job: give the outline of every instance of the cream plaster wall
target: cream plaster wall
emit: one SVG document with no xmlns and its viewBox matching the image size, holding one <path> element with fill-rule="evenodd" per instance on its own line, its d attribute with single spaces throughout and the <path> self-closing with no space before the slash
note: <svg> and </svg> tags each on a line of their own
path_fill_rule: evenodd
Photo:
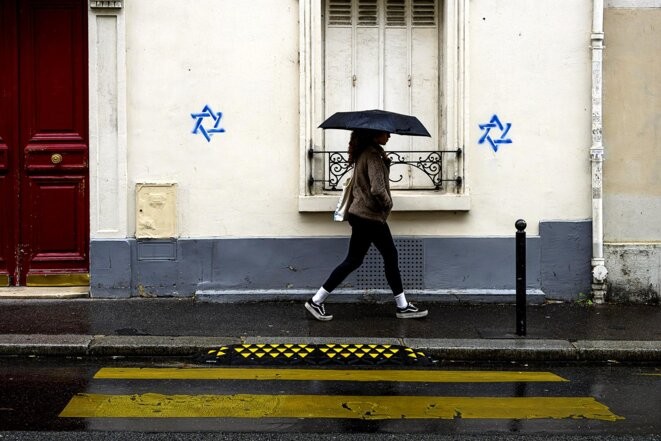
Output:
<svg viewBox="0 0 661 441">
<path fill-rule="evenodd" d="M 607 242 L 661 242 L 661 124 L 661 1 L 656 8 L 608 8 L 605 13 L 606 47 L 604 61 L 604 137 L 606 157 L 604 167 L 605 238 Z"/>
<path fill-rule="evenodd" d="M 126 3 L 128 44 L 129 106 L 129 184 L 144 182 L 173 182 L 178 184 L 179 235 L 186 237 L 222 236 L 271 236 L 296 235 L 298 178 L 295 174 L 297 170 L 298 72 L 298 1 L 252 0 L 248 2 L 205 0 L 186 2 L 171 0 L 143 0 Z M 212 137 L 211 142 L 191 133 L 195 121 L 190 115 L 201 111 L 206 104 L 223 114 L 221 125 L 227 131 Z"/>
<path fill-rule="evenodd" d="M 537 221 L 551 219 L 585 219 L 591 217 L 589 160 L 590 132 L 590 74 L 589 45 L 591 17 L 591 1 L 564 0 L 545 2 L 520 0 L 498 1 L 482 0 L 471 2 L 470 53 L 470 129 L 467 170 L 471 196 L 471 229 L 487 235 L 490 229 L 495 234 L 509 233 L 516 218 L 520 217 L 528 220 L 529 232 L 536 231 Z M 513 143 L 502 145 L 496 153 L 487 145 L 476 145 L 481 133 L 477 124 L 486 122 L 494 114 L 513 125 L 509 133 Z"/>
<path fill-rule="evenodd" d="M 249 2 L 200 0 L 193 3 L 170 0 L 142 0 L 126 2 L 128 129 L 128 190 L 129 236 L 135 231 L 134 189 L 137 183 L 176 183 L 179 233 L 181 237 L 265 237 L 347 235 L 347 225 L 331 223 L 329 213 L 299 213 L 299 103 L 298 26 L 299 2 L 295 0 L 253 0 Z M 585 219 L 590 217 L 590 75 L 589 52 L 591 8 L 590 0 L 556 0 L 536 3 L 528 0 L 474 0 L 470 2 L 468 33 L 468 137 L 465 145 L 467 188 L 472 200 L 470 212 L 394 213 L 391 223 L 394 235 L 502 236 L 514 234 L 514 222 L 519 216 L 528 220 L 530 234 L 536 234 L 538 221 L 552 219 Z M 478 126 L 497 114 L 503 123 L 512 122 L 511 144 L 502 145 L 496 154 L 487 144 L 477 145 L 482 132 Z M 195 121 L 190 117 L 206 105 L 223 114 L 221 125 L 227 132 L 212 136 L 211 142 L 191 133 Z"/>
</svg>

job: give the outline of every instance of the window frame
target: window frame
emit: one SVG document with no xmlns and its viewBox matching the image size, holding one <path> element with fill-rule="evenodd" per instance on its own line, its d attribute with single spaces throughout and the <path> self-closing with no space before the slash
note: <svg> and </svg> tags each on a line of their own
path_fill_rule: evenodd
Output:
<svg viewBox="0 0 661 441">
<path fill-rule="evenodd" d="M 467 76 L 468 60 L 467 54 L 468 40 L 468 10 L 469 0 L 438 0 L 441 19 L 439 37 L 440 56 L 439 65 L 441 90 L 438 113 L 440 118 L 439 131 L 442 137 L 438 141 L 439 148 L 461 148 L 463 153 L 456 163 L 456 173 L 462 177 L 462 184 L 450 192 L 427 191 L 423 190 L 393 191 L 395 211 L 465 211 L 470 209 L 470 199 L 466 167 L 465 141 L 468 134 L 468 80 Z M 333 211 L 339 195 L 330 193 L 313 194 L 307 183 L 313 167 L 307 153 L 312 148 L 319 151 L 324 139 L 323 131 L 317 127 L 322 121 L 323 115 L 324 71 L 323 67 L 324 53 L 324 26 L 322 16 L 324 12 L 324 0 L 299 0 L 299 62 L 300 66 L 299 127 L 300 131 L 299 142 L 300 156 L 299 177 L 299 212 Z"/>
</svg>

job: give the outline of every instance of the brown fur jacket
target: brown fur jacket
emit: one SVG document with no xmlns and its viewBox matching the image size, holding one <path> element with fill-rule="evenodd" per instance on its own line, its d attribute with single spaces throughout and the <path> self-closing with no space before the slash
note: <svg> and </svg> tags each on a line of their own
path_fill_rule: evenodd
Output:
<svg viewBox="0 0 661 441">
<path fill-rule="evenodd" d="M 390 162 L 381 146 L 375 145 L 366 148 L 357 159 L 354 167 L 352 195 L 353 199 L 348 211 L 355 216 L 371 220 L 386 222 L 393 206 L 389 182 L 389 166 Z"/>
</svg>

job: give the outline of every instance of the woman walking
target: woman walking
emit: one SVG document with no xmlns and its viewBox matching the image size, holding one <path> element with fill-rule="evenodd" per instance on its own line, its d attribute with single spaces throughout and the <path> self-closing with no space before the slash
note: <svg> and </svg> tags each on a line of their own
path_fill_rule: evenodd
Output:
<svg viewBox="0 0 661 441">
<path fill-rule="evenodd" d="M 397 318 L 419 318 L 428 315 L 428 310 L 420 310 L 407 300 L 403 290 L 399 268 L 397 251 L 387 221 L 392 208 L 392 200 L 389 183 L 389 171 L 390 161 L 383 148 L 390 138 L 390 133 L 367 130 L 354 130 L 351 135 L 348 152 L 350 164 L 354 165 L 352 196 L 353 200 L 348 210 L 348 221 L 352 229 L 347 257 L 333 271 L 327 280 L 313 297 L 305 303 L 306 309 L 317 319 L 323 321 L 331 320 L 333 316 L 326 313 L 324 303 L 331 292 L 344 281 L 346 277 L 360 266 L 372 243 L 383 256 L 386 279 L 395 297 Z"/>
</svg>

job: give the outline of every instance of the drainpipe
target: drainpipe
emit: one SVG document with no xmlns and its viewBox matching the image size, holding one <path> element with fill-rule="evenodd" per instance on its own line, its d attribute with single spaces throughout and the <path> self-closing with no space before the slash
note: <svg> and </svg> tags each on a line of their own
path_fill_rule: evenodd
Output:
<svg viewBox="0 0 661 441">
<path fill-rule="evenodd" d="M 604 46 L 603 17 L 604 4 L 603 0 L 593 0 L 593 14 L 591 40 L 592 64 L 592 142 L 590 150 L 591 165 L 592 211 L 592 295 L 594 303 L 605 303 L 607 269 L 605 263 L 603 245 L 603 169 L 604 149 L 602 141 L 602 116 L 603 50 Z"/>
</svg>

